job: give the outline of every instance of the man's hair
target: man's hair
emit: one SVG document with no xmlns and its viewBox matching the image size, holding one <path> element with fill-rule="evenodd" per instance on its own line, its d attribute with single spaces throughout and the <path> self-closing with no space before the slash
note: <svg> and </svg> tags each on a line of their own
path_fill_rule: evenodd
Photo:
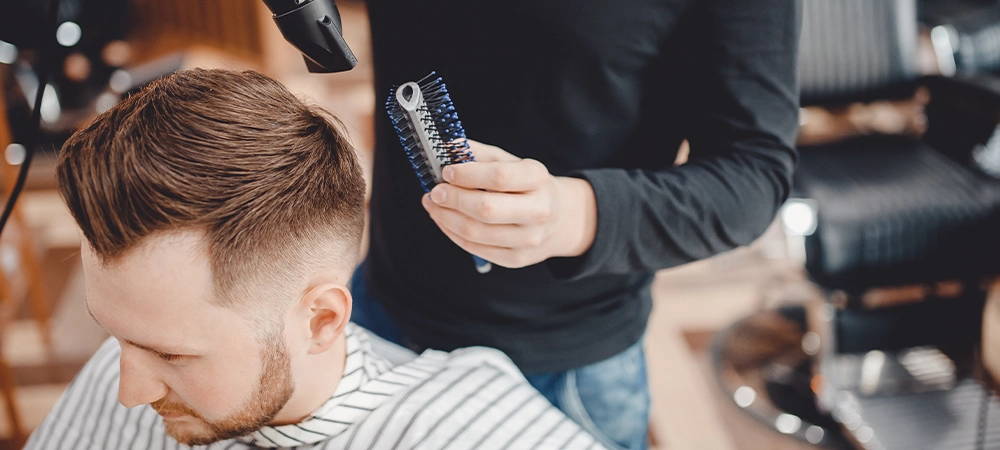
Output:
<svg viewBox="0 0 1000 450">
<path fill-rule="evenodd" d="M 276 81 L 257 72 L 195 69 L 172 74 L 155 82 L 109 109 L 64 144 L 56 170 L 61 193 L 92 249 L 103 264 L 114 264 L 152 235 L 193 229 L 204 233 L 218 301 L 230 307 L 257 287 L 303 278 L 306 270 L 331 266 L 350 270 L 356 264 L 363 226 L 364 180 L 355 152 L 341 131 L 324 110 L 303 103 Z"/>
</svg>

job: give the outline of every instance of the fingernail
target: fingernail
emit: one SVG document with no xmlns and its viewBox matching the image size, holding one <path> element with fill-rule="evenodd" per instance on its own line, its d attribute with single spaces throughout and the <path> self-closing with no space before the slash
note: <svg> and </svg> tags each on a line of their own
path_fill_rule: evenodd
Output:
<svg viewBox="0 0 1000 450">
<path fill-rule="evenodd" d="M 431 192 L 431 198 L 435 203 L 441 204 L 445 202 L 447 195 L 445 189 L 439 187 L 435 187 Z"/>
<path fill-rule="evenodd" d="M 454 177 L 454 169 L 447 166 L 442 169 L 442 176 L 444 180 L 448 182 L 452 182 Z"/>
</svg>

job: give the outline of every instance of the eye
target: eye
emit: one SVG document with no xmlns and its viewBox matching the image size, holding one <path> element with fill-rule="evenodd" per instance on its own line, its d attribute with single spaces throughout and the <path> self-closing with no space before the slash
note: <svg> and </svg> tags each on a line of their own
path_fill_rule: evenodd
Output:
<svg viewBox="0 0 1000 450">
<path fill-rule="evenodd" d="M 176 361 L 183 358 L 184 356 L 185 355 L 167 354 L 159 354 L 158 356 L 165 361 L 170 362 Z"/>
</svg>

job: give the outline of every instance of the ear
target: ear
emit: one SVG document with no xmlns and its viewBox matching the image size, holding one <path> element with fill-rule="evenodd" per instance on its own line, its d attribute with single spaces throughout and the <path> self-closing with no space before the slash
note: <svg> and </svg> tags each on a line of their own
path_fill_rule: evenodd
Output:
<svg viewBox="0 0 1000 450">
<path fill-rule="evenodd" d="M 302 298 L 302 303 L 309 316 L 309 331 L 308 354 L 319 354 L 328 350 L 342 336 L 344 329 L 349 322 L 352 306 L 352 297 L 346 286 L 335 283 L 324 282 L 311 287 Z"/>
</svg>

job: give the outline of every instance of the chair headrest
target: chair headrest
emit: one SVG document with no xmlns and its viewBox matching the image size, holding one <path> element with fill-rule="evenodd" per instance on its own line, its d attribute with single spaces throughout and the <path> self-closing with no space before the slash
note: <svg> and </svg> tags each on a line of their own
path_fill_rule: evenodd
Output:
<svg viewBox="0 0 1000 450">
<path fill-rule="evenodd" d="M 803 0 L 803 19 L 799 55 L 799 77 L 803 104 L 832 103 L 844 103 L 872 98 L 878 98 L 878 94 L 917 76 L 916 65 L 918 34 L 916 0 Z"/>
</svg>

